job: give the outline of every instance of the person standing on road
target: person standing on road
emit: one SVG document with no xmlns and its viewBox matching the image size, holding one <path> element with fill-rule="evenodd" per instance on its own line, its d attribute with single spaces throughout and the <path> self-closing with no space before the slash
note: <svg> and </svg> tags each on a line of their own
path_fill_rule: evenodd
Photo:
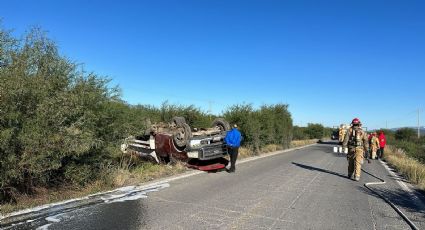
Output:
<svg viewBox="0 0 425 230">
<path fill-rule="evenodd" d="M 343 147 L 344 149 L 348 147 L 348 152 L 347 156 L 348 162 L 348 178 L 359 181 L 361 173 L 361 165 L 363 161 L 364 157 L 364 153 L 368 151 L 369 147 L 367 133 L 363 131 L 361 127 L 362 125 L 359 119 L 357 118 L 352 120 L 351 126 L 345 136 L 343 143 Z"/>
<path fill-rule="evenodd" d="M 386 143 L 386 138 L 383 131 L 381 131 L 379 137 L 379 141 L 380 147 L 378 157 L 381 159 L 383 159 L 384 155 L 384 150 Z"/>
<path fill-rule="evenodd" d="M 235 123 L 232 129 L 233 130 L 228 131 L 226 135 L 224 140 L 228 148 L 228 150 L 230 158 L 230 164 L 231 164 L 230 168 L 227 172 L 231 173 L 235 172 L 235 164 L 238 156 L 238 152 L 240 145 L 242 139 L 241 134 L 238 129 L 236 124 Z"/>
<path fill-rule="evenodd" d="M 380 144 L 379 139 L 376 132 L 375 131 L 372 135 L 370 142 L 371 159 L 377 159 L 377 152 L 380 148 Z"/>
</svg>

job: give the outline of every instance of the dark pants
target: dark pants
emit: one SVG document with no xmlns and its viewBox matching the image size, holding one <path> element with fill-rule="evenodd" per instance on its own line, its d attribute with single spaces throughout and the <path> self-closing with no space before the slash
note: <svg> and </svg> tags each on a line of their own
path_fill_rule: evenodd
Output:
<svg viewBox="0 0 425 230">
<path fill-rule="evenodd" d="M 238 151 L 239 149 L 238 147 L 234 148 L 233 147 L 229 147 L 228 152 L 230 157 L 230 161 L 231 165 L 229 171 L 235 171 L 235 166 L 238 155 Z"/>
<path fill-rule="evenodd" d="M 379 150 L 379 158 L 381 158 L 381 160 L 384 156 L 384 147 L 381 147 Z"/>
</svg>

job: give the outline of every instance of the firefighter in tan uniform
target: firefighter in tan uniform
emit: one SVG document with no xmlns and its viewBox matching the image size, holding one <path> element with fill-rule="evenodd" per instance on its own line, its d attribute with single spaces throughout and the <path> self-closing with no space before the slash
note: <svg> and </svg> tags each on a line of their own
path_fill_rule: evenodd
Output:
<svg viewBox="0 0 425 230">
<path fill-rule="evenodd" d="M 348 177 L 354 180 L 359 181 L 361 173 L 361 165 L 363 162 L 364 157 L 364 153 L 368 151 L 369 147 L 368 138 L 366 132 L 362 131 L 360 119 L 356 118 L 352 121 L 351 126 L 347 132 L 344 138 L 343 145 L 344 149 L 348 147 L 348 152 L 347 156 L 348 162 Z"/>
<path fill-rule="evenodd" d="M 342 145 L 345 135 L 347 131 L 346 127 L 344 126 L 346 125 L 341 124 L 339 130 L 339 144 Z"/>
<path fill-rule="evenodd" d="M 377 134 L 375 131 L 372 135 L 372 137 L 370 141 L 371 158 L 372 159 L 376 159 L 377 157 L 377 153 L 378 149 L 380 149 L 379 137 L 378 139 Z"/>
</svg>

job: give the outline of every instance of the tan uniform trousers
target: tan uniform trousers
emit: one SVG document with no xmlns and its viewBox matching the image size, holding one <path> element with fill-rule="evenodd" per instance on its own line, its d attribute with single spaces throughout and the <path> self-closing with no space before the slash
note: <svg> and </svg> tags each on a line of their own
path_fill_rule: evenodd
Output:
<svg viewBox="0 0 425 230">
<path fill-rule="evenodd" d="M 369 156 L 373 159 L 376 159 L 377 155 L 378 147 L 376 145 L 372 145 L 371 150 L 371 156 Z"/>
<path fill-rule="evenodd" d="M 339 142 L 343 142 L 344 141 L 344 137 L 345 137 L 347 131 L 345 130 L 340 130 L 339 133 Z"/>
<path fill-rule="evenodd" d="M 348 162 L 348 176 L 352 177 L 353 176 L 356 178 L 360 178 L 361 172 L 361 165 L 363 161 L 364 157 L 364 149 L 362 148 L 352 148 L 354 149 L 349 149 L 349 153 L 347 154 Z"/>
</svg>

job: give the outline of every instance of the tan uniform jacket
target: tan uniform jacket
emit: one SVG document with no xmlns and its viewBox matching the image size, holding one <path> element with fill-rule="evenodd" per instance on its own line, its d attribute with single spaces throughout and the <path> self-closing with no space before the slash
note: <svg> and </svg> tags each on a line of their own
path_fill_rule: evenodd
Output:
<svg viewBox="0 0 425 230">
<path fill-rule="evenodd" d="M 345 135 L 347 131 L 346 129 L 342 128 L 340 128 L 339 131 L 339 141 L 342 142 L 343 142 Z"/>
<path fill-rule="evenodd" d="M 366 133 L 359 127 L 360 128 L 356 128 L 350 127 L 352 128 L 349 128 L 344 138 L 343 145 L 344 149 L 348 147 L 350 153 L 357 149 L 361 149 L 365 151 L 367 151 L 369 148 L 368 138 Z"/>
<path fill-rule="evenodd" d="M 374 136 L 374 137 L 371 138 L 371 148 L 380 148 L 379 138 L 378 140 L 378 138 Z"/>
</svg>

